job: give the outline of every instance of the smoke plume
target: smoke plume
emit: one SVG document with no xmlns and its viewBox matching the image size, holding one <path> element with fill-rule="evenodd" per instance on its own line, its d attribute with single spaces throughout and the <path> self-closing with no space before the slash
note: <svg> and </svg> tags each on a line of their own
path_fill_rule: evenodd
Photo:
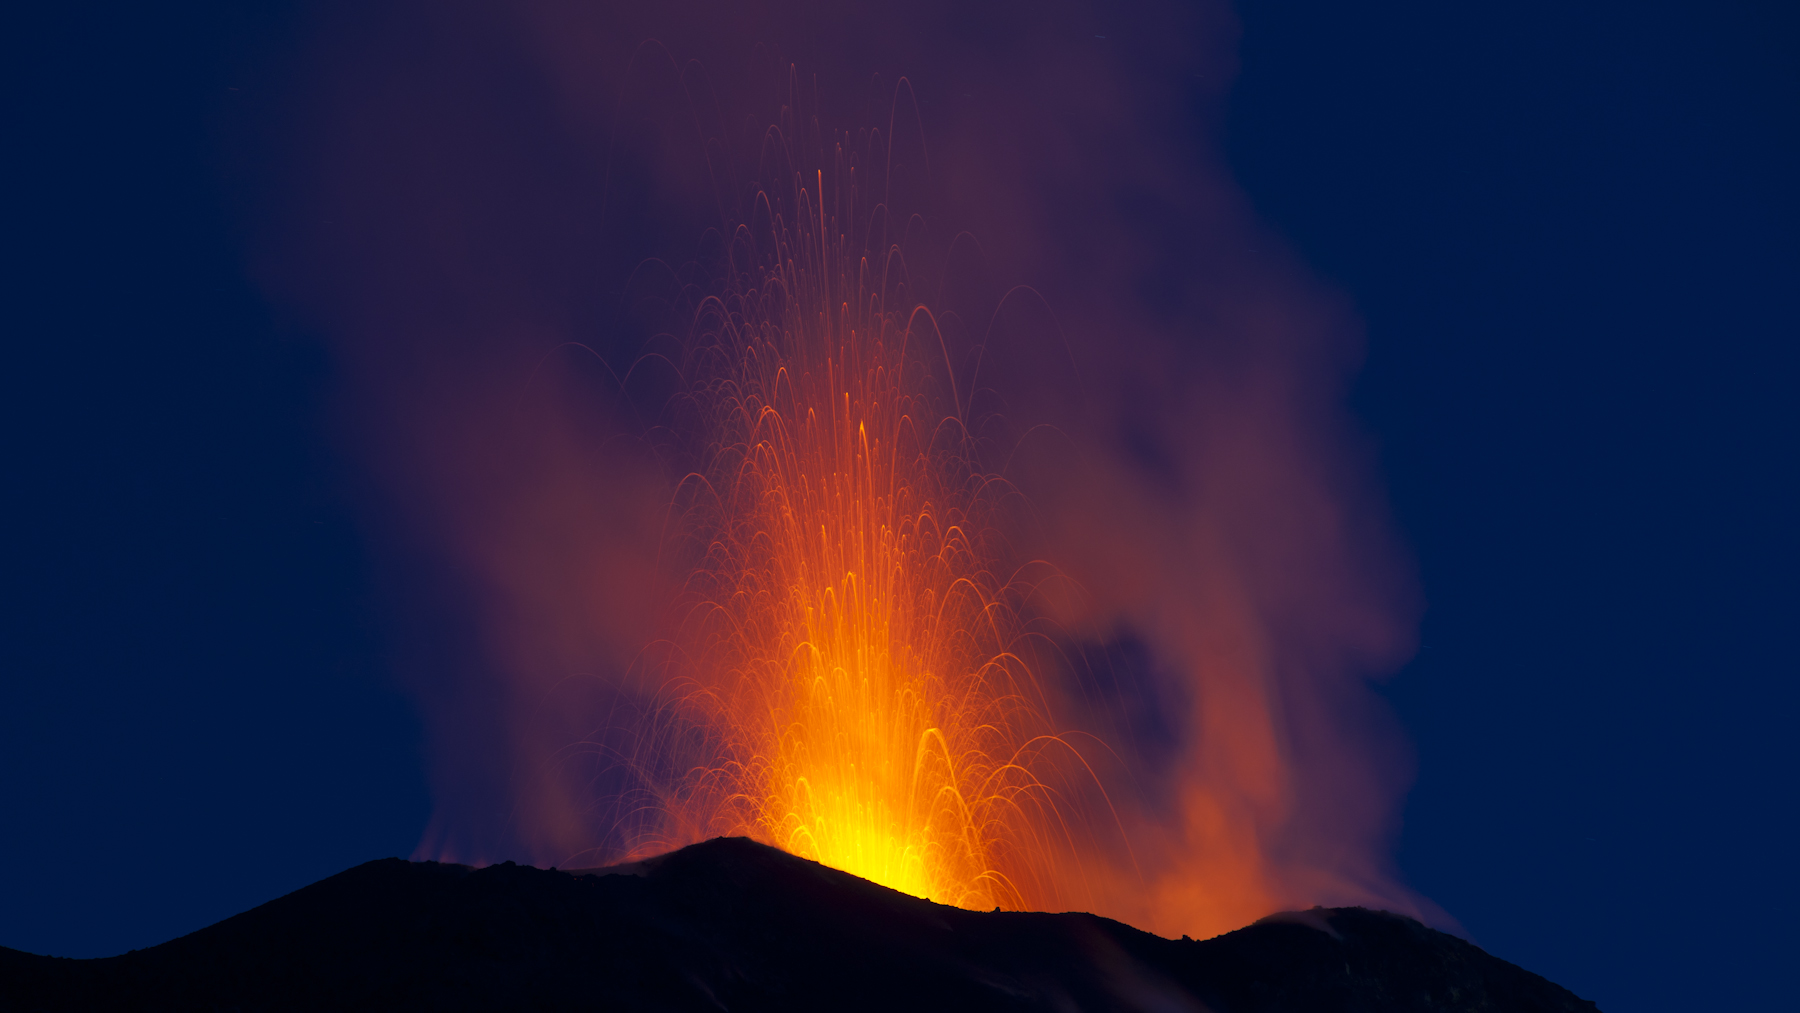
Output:
<svg viewBox="0 0 1800 1013">
<path fill-rule="evenodd" d="M 1234 70 L 1235 25 L 1227 4 L 923 3 L 881 11 L 808 3 L 418 3 L 320 7 L 294 69 L 258 235 L 266 284 L 326 333 L 341 369 L 339 431 L 362 472 L 406 680 L 427 719 L 436 811 L 419 857 L 598 865 L 643 842 L 617 760 L 645 706 L 642 653 L 664 623 L 674 580 L 662 555 L 671 479 L 655 435 L 672 381 L 657 357 L 719 229 L 741 219 L 746 185 L 762 178 L 766 128 L 796 110 L 819 137 L 879 135 L 891 205 L 904 215 L 909 271 L 930 285 L 943 373 L 989 467 L 1020 491 L 1016 555 L 1054 567 L 1036 602 L 1066 662 L 1049 676 L 1058 723 L 1091 734 L 1113 810 L 1064 901 L 1167 934 L 1213 935 L 1282 908 L 1363 903 L 1417 914 L 1430 905 L 1398 885 L 1388 860 L 1411 758 L 1370 682 L 1410 656 L 1420 606 L 1408 559 L 1391 532 L 1371 450 L 1343 406 L 1362 342 L 1352 308 L 1257 222 L 1219 153 L 1220 116 Z"/>
</svg>

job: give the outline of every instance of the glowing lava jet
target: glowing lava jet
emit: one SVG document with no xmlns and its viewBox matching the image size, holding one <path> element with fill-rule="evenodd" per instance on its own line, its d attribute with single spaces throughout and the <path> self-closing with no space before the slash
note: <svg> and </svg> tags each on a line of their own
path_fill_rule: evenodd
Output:
<svg viewBox="0 0 1800 1013">
<path fill-rule="evenodd" d="M 909 295 L 898 250 L 873 250 L 847 224 L 881 217 L 882 209 L 859 207 L 855 176 L 840 148 L 841 184 L 828 215 L 822 173 L 793 175 L 790 203 L 758 194 L 754 223 L 739 228 L 728 247 L 732 281 L 700 305 L 688 376 L 706 446 L 677 496 L 682 531 L 698 563 L 690 578 L 678 643 L 688 675 L 670 683 L 674 711 L 705 738 L 704 760 L 664 802 L 679 822 L 700 833 L 745 834 L 914 895 L 971 908 L 1045 904 L 1072 844 L 1065 820 L 1071 793 L 1051 787 L 1057 778 L 1093 781 L 1080 757 L 1048 724 L 1048 707 L 1029 663 L 1019 604 L 1027 589 L 1000 572 L 1000 482 L 974 467 L 951 389 L 938 392 L 930 363 L 944 363 L 936 322 Z"/>
</svg>

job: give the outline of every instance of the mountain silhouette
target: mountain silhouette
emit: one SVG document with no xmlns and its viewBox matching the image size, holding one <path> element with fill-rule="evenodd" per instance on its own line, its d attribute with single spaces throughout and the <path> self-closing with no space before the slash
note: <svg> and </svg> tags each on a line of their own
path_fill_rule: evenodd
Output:
<svg viewBox="0 0 1800 1013">
<path fill-rule="evenodd" d="M 596 870 L 544 870 L 510 863 L 482 868 L 394 859 L 369 862 L 179 939 L 106 959 L 51 958 L 0 948 L 0 1010 L 511 1010 L 798 1011 L 819 1010 L 1270 1011 L 1592 1011 L 1595 1006 L 1545 979 L 1408 918 L 1356 907 L 1285 913 L 1207 941 L 1165 939 L 1094 915 L 967 911 L 918 899 L 743 838 L 718 838 L 642 862 Z"/>
</svg>

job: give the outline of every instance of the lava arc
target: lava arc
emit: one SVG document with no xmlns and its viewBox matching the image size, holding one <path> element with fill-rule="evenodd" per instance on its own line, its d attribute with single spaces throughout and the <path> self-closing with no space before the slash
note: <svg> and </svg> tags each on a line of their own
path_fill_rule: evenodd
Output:
<svg viewBox="0 0 1800 1013">
<path fill-rule="evenodd" d="M 678 492 L 675 530 L 694 559 L 676 638 L 682 671 L 669 682 L 669 711 L 705 738 L 705 755 L 662 803 L 691 832 L 747 835 L 915 895 L 972 908 L 1045 904 L 1071 848 L 1068 793 L 1058 782 L 1093 778 L 1066 736 L 1057 735 L 1026 644 L 1025 587 L 1005 568 L 1004 483 L 979 469 L 959 417 L 933 314 L 911 294 L 900 252 L 853 227 L 884 212 L 859 201 L 854 162 L 839 145 L 836 192 L 827 204 L 825 172 L 794 172 L 780 197 L 758 194 L 753 222 L 737 228 L 726 254 L 730 281 L 699 304 L 689 355 L 689 399 L 704 446 Z"/>
</svg>

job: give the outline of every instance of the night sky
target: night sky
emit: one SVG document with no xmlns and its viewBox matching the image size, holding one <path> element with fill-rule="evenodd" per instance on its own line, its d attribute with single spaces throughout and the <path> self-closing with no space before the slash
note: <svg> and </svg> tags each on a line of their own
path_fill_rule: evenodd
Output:
<svg viewBox="0 0 1800 1013">
<path fill-rule="evenodd" d="M 1477 943 L 1613 1010 L 1776 1007 L 1795 942 L 1795 778 L 1796 342 L 1800 337 L 1800 33 L 1778 4 L 1295 2 L 1243 1 L 1240 73 L 1223 129 L 1226 155 L 1259 214 L 1357 306 L 1369 346 L 1352 405 L 1376 439 L 1398 523 L 1416 555 L 1428 604 L 1418 657 L 1384 686 L 1418 753 L 1398 857 L 1407 881 L 1458 919 Z M 295 9 L 67 4 L 14 25 L 8 64 L 7 592 L 0 666 L 0 945 L 66 956 L 98 956 L 165 941 L 373 857 L 412 854 L 431 813 L 418 715 L 393 678 L 388 619 L 344 457 L 358 436 L 332 424 L 335 366 L 322 340 L 250 281 L 242 221 L 265 83 L 291 56 Z"/>
</svg>

